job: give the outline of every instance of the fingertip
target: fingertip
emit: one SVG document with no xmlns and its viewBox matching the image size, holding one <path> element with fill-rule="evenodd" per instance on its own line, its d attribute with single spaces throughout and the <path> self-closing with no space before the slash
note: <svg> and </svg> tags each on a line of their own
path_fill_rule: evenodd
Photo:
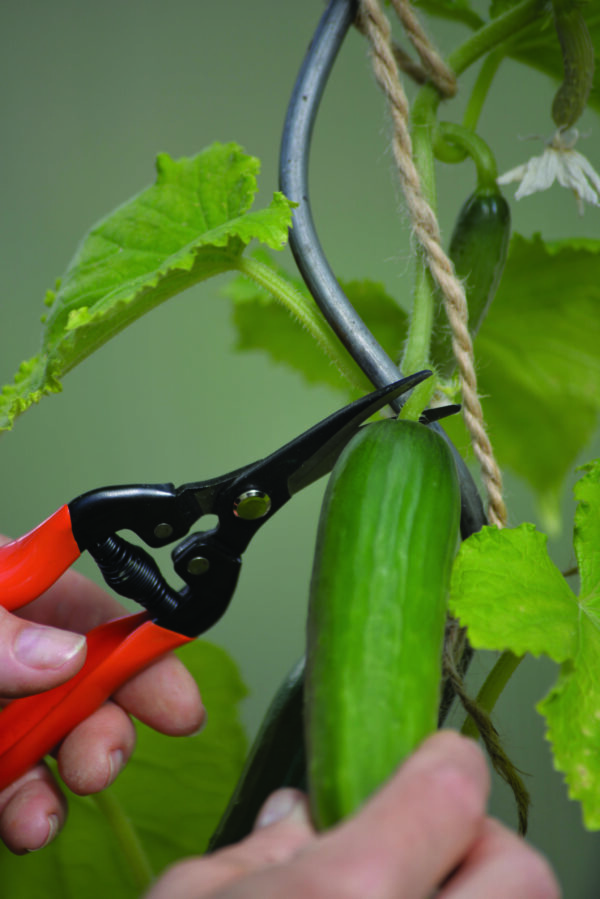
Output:
<svg viewBox="0 0 600 899">
<path fill-rule="evenodd" d="M 84 636 L 60 629 L 32 624 L 11 614 L 0 606 L 0 695 L 10 698 L 41 692 L 59 684 L 75 674 L 84 663 L 86 655 L 86 641 Z"/>
<path fill-rule="evenodd" d="M 19 855 L 40 850 L 50 844 L 58 834 L 66 819 L 67 809 L 65 800 L 45 766 L 38 766 L 12 786 L 0 814 L 0 837 L 12 853 Z"/>
<path fill-rule="evenodd" d="M 136 742 L 136 733 L 132 722 L 125 712 L 113 703 L 108 702 L 80 724 L 65 738 L 58 751 L 57 758 L 60 776 L 73 793 L 83 796 L 100 792 L 113 783 L 133 753 Z"/>
<path fill-rule="evenodd" d="M 84 657 L 82 653 L 86 645 L 85 636 L 45 626 L 33 625 L 26 625 L 19 629 L 13 642 L 13 651 L 15 659 L 21 664 L 38 671 L 43 671 L 49 669 L 56 671 L 64 667 L 81 655 L 81 664 L 83 664 Z"/>
<path fill-rule="evenodd" d="M 124 685 L 115 695 L 115 699 L 127 712 L 154 729 L 169 736 L 190 736 L 199 732 L 205 724 L 206 713 L 198 687 L 195 680 L 180 660 L 172 653 L 158 661 Z"/>
</svg>

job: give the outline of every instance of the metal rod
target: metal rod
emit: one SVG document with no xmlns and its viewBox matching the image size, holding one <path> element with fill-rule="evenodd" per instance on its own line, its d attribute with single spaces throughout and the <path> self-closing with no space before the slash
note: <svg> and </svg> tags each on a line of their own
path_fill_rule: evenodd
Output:
<svg viewBox="0 0 600 899">
<path fill-rule="evenodd" d="M 298 204 L 293 213 L 293 226 L 290 233 L 290 246 L 301 274 L 310 292 L 333 330 L 375 387 L 382 387 L 402 377 L 400 370 L 375 338 L 345 295 L 327 261 L 314 226 L 309 200 L 308 179 L 309 156 L 313 128 L 322 95 L 337 54 L 356 15 L 357 0 L 331 0 L 318 25 L 296 81 L 285 119 L 280 155 L 280 188 L 286 196 Z M 430 426 L 440 433 L 452 449 L 457 466 L 461 485 L 461 531 L 463 539 L 487 523 L 480 496 L 471 475 L 462 458 L 439 424 L 435 423 Z M 401 397 L 390 403 L 398 412 L 407 397 Z"/>
</svg>

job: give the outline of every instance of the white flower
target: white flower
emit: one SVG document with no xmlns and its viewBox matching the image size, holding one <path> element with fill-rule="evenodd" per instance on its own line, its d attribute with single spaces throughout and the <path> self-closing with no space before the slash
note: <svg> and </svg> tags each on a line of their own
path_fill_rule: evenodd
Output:
<svg viewBox="0 0 600 899">
<path fill-rule="evenodd" d="M 548 189 L 557 180 L 560 185 L 571 189 L 575 196 L 580 216 L 584 211 L 584 202 L 600 207 L 600 177 L 585 156 L 572 149 L 579 135 L 574 128 L 572 131 L 563 133 L 558 131 L 548 143 L 542 155 L 533 157 L 525 163 L 500 176 L 496 181 L 501 185 L 516 181 L 522 182 L 514 196 L 518 200 L 535 192 Z"/>
</svg>

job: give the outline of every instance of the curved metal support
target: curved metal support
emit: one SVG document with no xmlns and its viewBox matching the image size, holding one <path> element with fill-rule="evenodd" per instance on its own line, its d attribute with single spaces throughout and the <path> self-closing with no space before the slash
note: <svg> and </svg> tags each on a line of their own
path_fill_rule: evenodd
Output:
<svg viewBox="0 0 600 899">
<path fill-rule="evenodd" d="M 285 119 L 280 155 L 280 188 L 286 196 L 298 204 L 293 213 L 293 226 L 290 233 L 290 245 L 298 267 L 311 293 L 331 327 L 373 384 L 381 388 L 402 376 L 398 368 L 358 315 L 336 279 L 323 252 L 313 221 L 308 193 L 308 164 L 313 127 L 321 98 L 338 51 L 350 26 L 356 17 L 357 0 L 331 0 L 318 25 L 296 81 Z M 441 434 L 451 447 L 457 464 L 461 486 L 461 531 L 463 539 L 487 523 L 480 496 L 471 475 L 462 458 L 438 423 L 430 425 Z M 401 397 L 390 403 L 398 412 L 406 397 Z"/>
</svg>

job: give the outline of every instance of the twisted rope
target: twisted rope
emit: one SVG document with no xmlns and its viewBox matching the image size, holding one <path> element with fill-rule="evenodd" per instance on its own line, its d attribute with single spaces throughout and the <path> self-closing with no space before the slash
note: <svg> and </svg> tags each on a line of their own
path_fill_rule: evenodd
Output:
<svg viewBox="0 0 600 899">
<path fill-rule="evenodd" d="M 407 0 L 392 0 L 393 7 L 408 37 L 420 58 L 424 69 L 428 77 L 443 97 L 453 97 L 457 91 L 456 77 L 453 71 L 449 68 L 436 51 Z M 397 59 L 397 49 L 395 55 Z"/>
<path fill-rule="evenodd" d="M 390 25 L 386 16 L 382 13 L 377 0 L 361 0 L 357 25 L 369 40 L 374 74 L 387 100 L 393 124 L 392 147 L 414 233 L 423 248 L 428 266 L 441 291 L 447 316 L 451 327 L 453 352 L 457 361 L 462 394 L 464 420 L 469 432 L 474 453 L 479 463 L 483 481 L 488 497 L 488 520 L 499 527 L 506 526 L 507 515 L 502 493 L 502 476 L 486 431 L 482 408 L 478 396 L 472 342 L 468 328 L 468 308 L 463 285 L 455 274 L 452 263 L 442 248 L 441 236 L 436 216 L 423 194 L 419 174 L 413 161 L 412 143 L 408 127 L 409 105 L 400 80 L 392 46 Z M 392 0 L 395 7 L 408 7 L 406 0 Z M 430 54 L 421 58 L 433 59 Z"/>
</svg>

